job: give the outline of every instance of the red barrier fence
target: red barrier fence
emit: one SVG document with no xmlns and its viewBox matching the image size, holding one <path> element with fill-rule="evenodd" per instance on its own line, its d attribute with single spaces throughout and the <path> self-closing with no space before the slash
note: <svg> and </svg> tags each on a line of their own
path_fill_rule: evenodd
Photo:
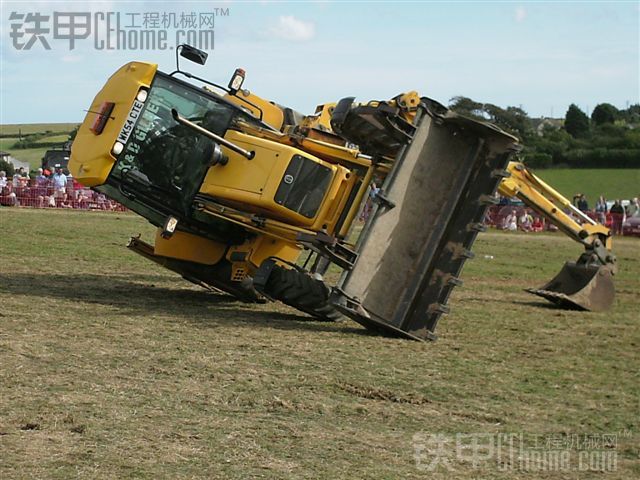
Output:
<svg viewBox="0 0 640 480">
<path fill-rule="evenodd" d="M 14 187 L 12 180 L 7 178 L 6 185 L 0 189 L 0 206 L 16 206 L 38 208 L 62 208 L 88 210 L 119 211 L 128 211 L 125 207 L 102 194 L 85 187 L 72 179 L 68 180 L 66 188 L 56 189 L 49 180 L 40 183 L 33 179 L 23 178 L 19 185 Z M 485 222 L 488 226 L 508 230 L 516 230 L 532 232 L 547 231 L 556 231 L 558 228 L 531 209 L 520 205 L 495 205 L 488 208 Z M 628 226 L 624 221 L 624 215 L 608 212 L 604 219 L 604 225 L 609 228 L 617 235 L 629 235 L 640 236 L 640 221 Z M 603 216 L 588 210 L 587 215 L 598 222 L 603 223 Z M 581 223 L 580 219 L 570 214 L 576 222 Z"/>
<path fill-rule="evenodd" d="M 11 180 L 0 190 L 0 205 L 7 206 L 16 206 L 42 208 L 61 208 L 114 211 L 126 211 L 125 207 L 101 194 L 85 187 L 72 180 L 68 180 L 66 188 L 56 188 L 48 182 L 38 182 L 34 180 L 22 179 L 16 187 Z"/>
<path fill-rule="evenodd" d="M 507 229 L 526 231 L 556 231 L 557 227 L 528 207 L 516 205 L 496 205 L 489 208 L 484 222 L 489 226 L 501 229 Z M 589 217 L 611 229 L 614 234 L 618 235 L 627 234 L 623 231 L 624 219 L 624 215 L 615 213 L 608 212 L 604 217 L 604 223 L 602 216 L 593 211 L 587 211 L 586 213 Z M 580 225 L 583 221 L 570 213 L 567 214 Z M 515 211 L 516 220 L 514 229 L 511 221 Z M 523 217 L 527 215 L 531 218 Z"/>
</svg>

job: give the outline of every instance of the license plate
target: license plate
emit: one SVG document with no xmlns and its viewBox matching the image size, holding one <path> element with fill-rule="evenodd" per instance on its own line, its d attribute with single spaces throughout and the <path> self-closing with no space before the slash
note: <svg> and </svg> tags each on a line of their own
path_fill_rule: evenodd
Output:
<svg viewBox="0 0 640 480">
<path fill-rule="evenodd" d="M 132 107 L 128 114 L 126 118 L 123 126 L 118 136 L 118 141 L 124 144 L 126 144 L 134 128 L 136 122 L 144 106 L 144 103 L 134 100 Z"/>
</svg>

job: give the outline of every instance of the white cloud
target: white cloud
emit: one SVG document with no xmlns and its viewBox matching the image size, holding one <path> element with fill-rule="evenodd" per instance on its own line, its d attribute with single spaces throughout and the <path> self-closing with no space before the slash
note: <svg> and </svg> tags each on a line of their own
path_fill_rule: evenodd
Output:
<svg viewBox="0 0 640 480">
<path fill-rule="evenodd" d="M 515 13 L 515 20 L 518 22 L 523 22 L 525 19 L 527 15 L 527 11 L 526 10 L 523 6 L 520 6 L 516 8 Z"/>
<path fill-rule="evenodd" d="M 289 16 L 280 16 L 277 23 L 269 28 L 269 34 L 282 39 L 292 41 L 307 41 L 311 39 L 315 36 L 315 25 L 311 22 L 306 22 L 298 19 L 293 16 L 287 15 Z"/>
</svg>

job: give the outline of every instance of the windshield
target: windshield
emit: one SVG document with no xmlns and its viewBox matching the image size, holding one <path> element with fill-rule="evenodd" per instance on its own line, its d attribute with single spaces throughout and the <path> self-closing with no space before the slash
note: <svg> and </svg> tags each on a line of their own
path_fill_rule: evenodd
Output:
<svg viewBox="0 0 640 480">
<path fill-rule="evenodd" d="M 138 195 L 142 193 L 187 213 L 211 162 L 215 145 L 213 141 L 189 128 L 179 124 L 172 117 L 171 110 L 176 109 L 180 115 L 222 137 L 235 117 L 244 114 L 235 107 L 219 99 L 215 99 L 196 88 L 160 73 L 154 80 L 145 103 L 135 102 L 131 112 L 139 111 L 135 125 L 130 135 L 127 131 L 127 121 L 119 137 L 123 139 L 123 133 L 129 135 L 119 160 L 111 174 L 123 184 L 122 188 Z"/>
</svg>

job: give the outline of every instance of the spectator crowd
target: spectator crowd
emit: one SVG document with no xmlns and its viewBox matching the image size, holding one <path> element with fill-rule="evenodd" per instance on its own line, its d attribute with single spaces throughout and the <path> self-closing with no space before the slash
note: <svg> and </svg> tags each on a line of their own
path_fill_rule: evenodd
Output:
<svg viewBox="0 0 640 480">
<path fill-rule="evenodd" d="M 21 167 L 16 171 L 11 179 L 8 178 L 5 171 L 0 171 L 0 206 L 17 206 L 43 208 L 69 208 L 90 210 L 123 211 L 124 207 L 100 193 L 87 188 L 77 182 L 70 175 L 66 175 L 61 168 L 57 168 L 53 171 L 38 169 L 34 179 Z"/>
<path fill-rule="evenodd" d="M 593 208 L 590 208 L 587 198 L 584 194 L 576 194 L 573 198 L 573 205 L 579 212 L 569 208 L 565 209 L 564 213 L 577 223 L 581 224 L 585 222 L 587 217 L 611 229 L 613 235 L 631 235 L 640 236 L 640 203 L 637 197 L 629 201 L 623 201 L 619 199 L 612 201 L 607 201 L 603 195 L 599 197 Z M 486 223 L 494 227 L 509 231 L 537 232 L 546 230 L 555 231 L 557 227 L 535 212 L 518 201 L 515 202 L 507 198 L 502 198 L 499 205 L 492 206 L 487 213 Z"/>
<path fill-rule="evenodd" d="M 0 206 L 17 206 L 43 208 L 60 208 L 114 211 L 125 211 L 125 207 L 102 194 L 85 187 L 58 168 L 53 171 L 38 169 L 34 179 L 23 168 L 19 168 L 12 178 L 8 178 L 5 171 L 0 171 Z M 585 194 L 576 194 L 573 198 L 573 205 L 578 211 L 612 230 L 613 234 L 620 235 L 626 234 L 640 236 L 640 204 L 637 197 L 629 201 L 607 201 L 603 195 L 599 197 L 591 209 Z M 502 198 L 499 205 L 489 207 L 485 220 L 488 225 L 508 231 L 538 232 L 547 230 L 554 231 L 557 227 L 535 212 L 518 201 Z M 359 220 L 366 220 L 370 213 L 379 188 L 373 183 L 369 196 L 359 216 Z M 579 224 L 583 223 L 585 219 L 568 207 L 564 212 Z"/>
</svg>

